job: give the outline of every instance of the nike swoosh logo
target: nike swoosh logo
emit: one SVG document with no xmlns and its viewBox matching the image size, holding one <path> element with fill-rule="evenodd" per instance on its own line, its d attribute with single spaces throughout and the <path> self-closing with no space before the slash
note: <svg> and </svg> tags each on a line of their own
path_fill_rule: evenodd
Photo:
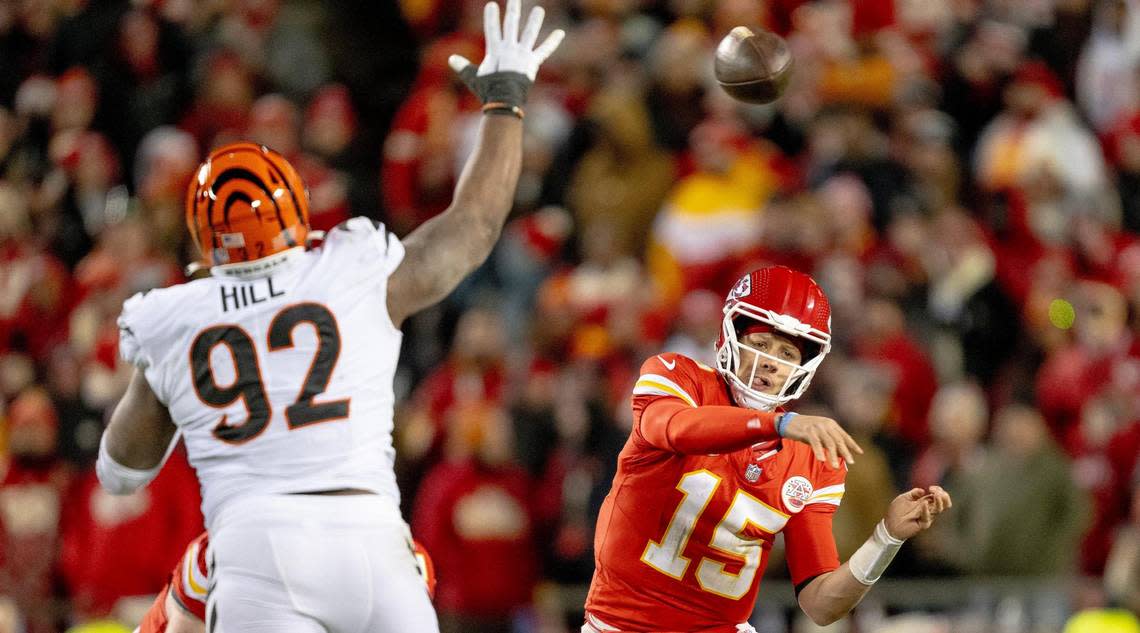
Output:
<svg viewBox="0 0 1140 633">
<path fill-rule="evenodd" d="M 675 360 L 671 361 L 667 361 L 659 355 L 658 357 L 662 364 L 670 371 L 674 370 L 676 364 Z"/>
</svg>

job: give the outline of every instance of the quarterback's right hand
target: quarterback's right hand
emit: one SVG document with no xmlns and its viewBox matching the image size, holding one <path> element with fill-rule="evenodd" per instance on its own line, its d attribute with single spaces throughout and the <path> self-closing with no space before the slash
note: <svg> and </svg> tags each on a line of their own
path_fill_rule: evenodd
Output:
<svg viewBox="0 0 1140 633">
<path fill-rule="evenodd" d="M 832 468 L 839 468 L 839 458 L 850 464 L 854 463 L 853 454 L 864 452 L 850 435 L 834 420 L 826 417 L 796 414 L 782 426 L 782 437 L 806 443 L 811 446 L 817 460 L 828 462 Z"/>
<path fill-rule="evenodd" d="M 500 26 L 499 5 L 493 0 L 484 5 L 484 24 L 486 51 L 485 57 L 477 69 L 472 62 L 459 55 L 449 57 L 449 65 L 484 104 L 503 104 L 507 107 L 520 107 L 525 100 L 526 92 L 535 79 L 539 66 L 555 51 L 566 34 L 560 29 L 555 29 L 539 46 L 535 46 L 545 13 L 541 7 L 532 8 L 520 39 L 519 30 L 521 0 L 507 0 L 505 18 Z"/>
</svg>

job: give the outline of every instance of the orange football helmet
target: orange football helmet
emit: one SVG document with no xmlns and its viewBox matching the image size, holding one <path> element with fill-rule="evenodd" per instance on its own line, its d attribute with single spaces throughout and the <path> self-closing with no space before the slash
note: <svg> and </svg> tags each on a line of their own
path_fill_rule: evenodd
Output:
<svg viewBox="0 0 1140 633">
<path fill-rule="evenodd" d="M 187 226 L 200 254 L 199 264 L 206 267 L 258 260 L 306 244 L 309 232 L 309 194 L 298 173 L 283 156 L 264 146 L 247 142 L 227 144 L 211 153 L 198 169 L 188 188 L 186 211 Z"/>
</svg>

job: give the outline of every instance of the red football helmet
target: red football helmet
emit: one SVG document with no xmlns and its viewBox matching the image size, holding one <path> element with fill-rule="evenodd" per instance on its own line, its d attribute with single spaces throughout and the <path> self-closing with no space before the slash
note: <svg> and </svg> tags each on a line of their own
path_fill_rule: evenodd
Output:
<svg viewBox="0 0 1140 633">
<path fill-rule="evenodd" d="M 246 142 L 225 145 L 211 153 L 198 169 L 188 188 L 186 208 L 186 222 L 192 237 L 201 254 L 200 264 L 206 267 L 237 264 L 259 260 L 305 245 L 309 234 L 309 205 L 308 192 L 298 173 L 284 157 L 264 146 Z M 259 264 L 272 265 L 271 260 Z"/>
<path fill-rule="evenodd" d="M 728 383 L 738 406 L 770 411 L 803 395 L 816 371 L 831 347 L 829 303 L 821 288 L 807 275 L 782 266 L 773 266 L 757 270 L 741 278 L 728 294 L 723 310 L 722 332 L 716 345 L 716 368 Z M 740 342 L 739 338 L 743 332 L 757 326 L 792 338 L 802 350 L 800 365 L 768 354 Z M 770 394 L 751 388 L 762 360 L 792 368 L 778 394 Z M 742 352 L 754 354 L 758 357 L 753 365 L 752 374 L 746 382 L 737 375 Z"/>
</svg>

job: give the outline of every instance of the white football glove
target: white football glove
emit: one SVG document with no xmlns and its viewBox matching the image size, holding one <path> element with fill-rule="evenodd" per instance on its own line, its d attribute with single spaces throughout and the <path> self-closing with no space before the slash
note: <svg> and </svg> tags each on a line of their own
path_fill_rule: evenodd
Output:
<svg viewBox="0 0 1140 633">
<path fill-rule="evenodd" d="M 449 56 L 449 65 L 484 103 L 504 103 L 508 107 L 521 106 L 528 88 L 535 78 L 539 67 L 556 49 L 566 34 L 560 28 L 551 32 L 541 45 L 535 47 L 545 13 L 541 7 L 535 7 L 531 11 L 520 39 L 519 26 L 521 10 L 521 0 L 507 0 L 505 18 L 501 24 L 498 4 L 494 1 L 488 2 L 484 10 L 484 24 L 486 51 L 483 61 L 476 69 L 472 62 L 460 55 Z"/>
</svg>

